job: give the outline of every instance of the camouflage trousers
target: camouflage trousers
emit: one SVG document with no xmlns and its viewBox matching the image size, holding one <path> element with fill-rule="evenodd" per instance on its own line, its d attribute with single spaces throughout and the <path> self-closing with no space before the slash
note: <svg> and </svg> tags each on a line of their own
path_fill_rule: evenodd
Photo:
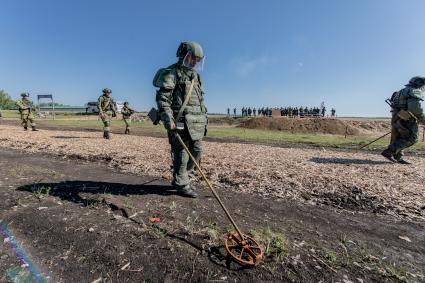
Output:
<svg viewBox="0 0 425 283">
<path fill-rule="evenodd" d="M 28 122 L 29 122 L 31 127 L 35 127 L 36 126 L 35 121 L 35 117 L 33 113 L 31 112 L 22 112 L 21 115 L 21 125 L 25 128 L 29 127 L 28 126 Z"/>
<path fill-rule="evenodd" d="M 123 119 L 126 126 L 126 130 L 130 130 L 131 124 L 131 119 L 130 117 L 126 118 L 128 117 L 124 117 Z"/>
<path fill-rule="evenodd" d="M 398 119 L 393 119 L 392 123 L 392 127 L 391 142 L 388 149 L 393 155 L 396 160 L 402 159 L 403 155 L 403 150 L 415 144 L 418 140 L 419 132 L 418 123 L 413 120 L 405 121 Z"/>
<path fill-rule="evenodd" d="M 169 133 L 169 141 L 170 141 L 173 158 L 173 184 L 180 186 L 184 186 L 190 183 L 188 172 L 194 170 L 195 165 L 192 161 L 189 156 L 173 133 Z M 202 151 L 202 144 L 201 140 L 192 140 L 187 130 L 183 131 L 184 132 L 179 133 L 182 139 L 194 157 L 198 164 L 201 157 Z"/>
<path fill-rule="evenodd" d="M 103 123 L 103 128 L 104 132 L 108 132 L 110 131 L 110 127 L 112 115 L 111 113 L 104 113 L 100 115 L 100 117 Z"/>
</svg>

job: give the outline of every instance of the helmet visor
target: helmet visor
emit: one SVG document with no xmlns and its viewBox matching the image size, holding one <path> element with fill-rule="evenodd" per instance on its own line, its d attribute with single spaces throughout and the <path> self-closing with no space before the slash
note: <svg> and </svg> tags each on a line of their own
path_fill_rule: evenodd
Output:
<svg viewBox="0 0 425 283">
<path fill-rule="evenodd" d="M 205 61 L 205 56 L 203 57 L 199 57 L 195 56 L 192 52 L 188 52 L 184 58 L 183 61 L 183 66 L 194 69 L 199 72 L 203 70 Z"/>
</svg>

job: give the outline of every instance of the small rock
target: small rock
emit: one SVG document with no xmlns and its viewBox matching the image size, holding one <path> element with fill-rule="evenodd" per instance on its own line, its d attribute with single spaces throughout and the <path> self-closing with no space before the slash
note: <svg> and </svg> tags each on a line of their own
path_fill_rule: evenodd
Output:
<svg viewBox="0 0 425 283">
<path fill-rule="evenodd" d="M 410 238 L 406 236 L 399 236 L 397 237 L 408 242 L 411 242 Z"/>
<path fill-rule="evenodd" d="M 38 207 L 38 210 L 41 210 L 48 209 L 48 207 Z"/>
<path fill-rule="evenodd" d="M 1 259 L 7 259 L 8 257 L 8 255 L 4 254 L 6 255 L 2 255 L 0 258 Z"/>
<path fill-rule="evenodd" d="M 87 230 L 90 232 L 94 232 L 94 227 L 93 229 L 92 227 Z"/>
<path fill-rule="evenodd" d="M 318 264 L 317 266 L 315 266 L 316 269 L 321 270 L 322 270 L 322 266 L 321 268 Z"/>
<path fill-rule="evenodd" d="M 360 278 L 356 278 L 356 279 L 359 283 L 363 283 L 363 280 Z"/>
</svg>

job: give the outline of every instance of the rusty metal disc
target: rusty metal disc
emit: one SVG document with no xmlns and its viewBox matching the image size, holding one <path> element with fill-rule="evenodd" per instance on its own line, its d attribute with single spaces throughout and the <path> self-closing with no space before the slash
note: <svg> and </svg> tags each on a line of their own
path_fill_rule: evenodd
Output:
<svg viewBox="0 0 425 283">
<path fill-rule="evenodd" d="M 228 254 L 234 261 L 243 266 L 253 266 L 259 263 L 262 259 L 264 254 L 262 249 L 258 242 L 251 237 L 242 234 L 243 240 L 238 233 L 234 232 L 228 234 L 225 243 L 225 248 Z"/>
</svg>

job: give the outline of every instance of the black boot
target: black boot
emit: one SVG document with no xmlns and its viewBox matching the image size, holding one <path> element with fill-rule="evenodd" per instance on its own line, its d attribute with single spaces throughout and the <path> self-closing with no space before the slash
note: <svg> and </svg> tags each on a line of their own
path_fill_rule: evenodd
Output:
<svg viewBox="0 0 425 283">
<path fill-rule="evenodd" d="M 404 158 L 399 158 L 401 159 L 397 159 L 397 163 L 405 165 L 411 165 L 412 163 L 403 159 Z"/>
<path fill-rule="evenodd" d="M 32 126 L 32 131 L 39 131 L 34 127 L 36 126 Z"/>
<path fill-rule="evenodd" d="M 108 131 L 104 131 L 104 136 L 102 136 L 106 139 L 110 139 L 109 132 Z"/>
<path fill-rule="evenodd" d="M 380 154 L 389 160 L 394 163 L 397 163 L 397 161 L 393 156 L 393 155 L 389 149 L 386 149 Z"/>
<path fill-rule="evenodd" d="M 127 129 L 127 134 L 130 135 L 130 129 Z"/>
<path fill-rule="evenodd" d="M 177 187 L 177 191 L 182 195 L 187 197 L 196 198 L 198 197 L 198 194 L 194 191 L 192 186 L 189 184 L 184 186 L 179 186 Z"/>
<path fill-rule="evenodd" d="M 24 126 L 24 131 L 27 131 L 28 130 L 27 126 Z"/>
</svg>

